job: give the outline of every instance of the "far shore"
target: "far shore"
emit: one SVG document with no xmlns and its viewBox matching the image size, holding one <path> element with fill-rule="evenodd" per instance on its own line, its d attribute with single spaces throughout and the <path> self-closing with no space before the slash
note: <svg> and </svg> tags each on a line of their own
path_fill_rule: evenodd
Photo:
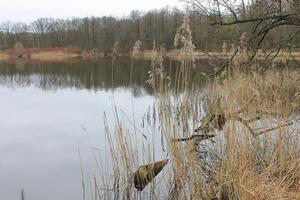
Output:
<svg viewBox="0 0 300 200">
<path fill-rule="evenodd" d="M 0 51 L 0 62 L 13 63 L 17 59 L 23 59 L 27 61 L 38 62 L 61 62 L 78 59 L 91 60 L 108 57 L 114 56 L 109 52 L 87 51 L 71 51 L 63 50 L 56 48 L 51 49 L 47 49 L 43 50 L 44 49 L 33 50 L 29 53 L 25 53 L 24 55 L 18 56 L 11 50 L 9 51 Z M 214 58 L 223 59 L 228 59 L 231 57 L 232 53 L 214 52 L 205 52 L 198 50 L 194 54 L 196 59 L 216 59 Z M 300 52 L 298 51 L 292 52 L 288 52 L 280 51 L 274 61 L 283 61 L 288 59 L 292 59 L 300 61 Z M 171 50 L 164 53 L 163 52 L 163 56 L 169 59 L 174 60 L 178 60 L 180 56 L 180 50 Z M 139 55 L 134 58 L 138 59 L 151 60 L 153 54 L 153 50 L 142 50 Z M 256 59 L 259 60 L 265 59 L 268 52 L 259 51 L 256 56 Z M 123 57 L 124 56 L 132 57 L 132 52 L 128 53 L 119 53 L 117 56 Z M 28 52 L 32 49 L 27 49 Z"/>
</svg>

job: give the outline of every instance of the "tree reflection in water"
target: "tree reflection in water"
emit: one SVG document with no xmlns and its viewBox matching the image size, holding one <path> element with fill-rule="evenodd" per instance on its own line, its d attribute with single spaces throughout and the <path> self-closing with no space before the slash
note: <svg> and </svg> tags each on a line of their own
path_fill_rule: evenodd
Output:
<svg viewBox="0 0 300 200">
<path fill-rule="evenodd" d="M 114 63 L 113 72 L 113 84 L 112 81 L 112 64 L 111 59 L 104 59 L 86 62 L 88 61 L 82 61 L 50 64 L 26 64 L 18 62 L 13 65 L 12 64 L 0 63 L 0 85 L 4 85 L 8 87 L 25 87 L 32 86 L 37 87 L 43 90 L 54 90 L 68 88 L 94 90 L 94 91 L 103 90 L 109 90 L 121 88 L 131 90 L 134 96 L 139 96 L 144 93 L 151 94 L 151 90 L 146 81 L 149 77 L 148 74 L 150 63 L 149 61 L 137 60 L 133 62 L 132 85 L 130 85 L 130 77 L 131 63 L 129 59 L 123 58 L 124 59 L 119 59 Z M 177 71 L 176 63 L 169 64 L 170 61 L 166 61 L 167 71 L 172 80 L 175 80 Z M 197 73 L 193 75 L 195 80 L 202 80 L 200 73 Z"/>
</svg>

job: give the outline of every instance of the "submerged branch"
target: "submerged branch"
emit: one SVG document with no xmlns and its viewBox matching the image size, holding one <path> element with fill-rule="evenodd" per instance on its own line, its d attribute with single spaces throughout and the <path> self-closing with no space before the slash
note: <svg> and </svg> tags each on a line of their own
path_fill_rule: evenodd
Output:
<svg viewBox="0 0 300 200">
<path fill-rule="evenodd" d="M 230 59 L 225 62 L 218 70 L 213 73 L 207 76 L 209 77 L 209 78 L 218 74 L 219 73 L 228 66 L 231 64 L 229 63 L 231 63 L 238 52 L 238 48 L 237 47 L 234 53 L 230 58 Z"/>
<path fill-rule="evenodd" d="M 177 141 L 179 142 L 186 141 L 195 140 L 193 139 L 200 141 L 201 141 L 212 138 L 216 136 L 215 134 L 206 135 L 202 134 L 196 134 L 189 137 L 181 138 L 176 138 L 171 141 Z"/>
<path fill-rule="evenodd" d="M 255 136 L 258 136 L 272 131 L 285 127 L 293 125 L 293 123 L 292 122 L 288 122 L 288 123 L 281 125 L 271 128 L 261 131 L 260 132 L 255 134 Z"/>
</svg>

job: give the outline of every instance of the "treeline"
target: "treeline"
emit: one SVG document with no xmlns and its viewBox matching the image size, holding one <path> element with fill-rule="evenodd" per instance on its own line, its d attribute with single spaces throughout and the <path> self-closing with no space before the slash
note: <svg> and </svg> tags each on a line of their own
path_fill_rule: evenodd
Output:
<svg viewBox="0 0 300 200">
<path fill-rule="evenodd" d="M 37 48 L 56 47 L 78 47 L 82 49 L 96 49 L 104 51 L 109 51 L 117 44 L 120 51 L 130 51 L 135 41 L 139 40 L 143 42 L 142 49 L 152 49 L 155 41 L 156 46 L 164 44 L 167 49 L 173 48 L 173 39 L 177 29 L 182 24 L 183 11 L 173 8 L 166 7 L 160 10 L 156 10 L 143 13 L 136 11 L 132 11 L 128 17 L 121 18 L 109 17 L 98 17 L 80 18 L 64 19 L 42 18 L 28 24 L 20 23 L 5 22 L 0 24 L 0 50 L 12 48 L 16 42 L 21 41 L 26 48 L 37 47 Z M 190 26 L 192 31 L 194 43 L 198 49 L 213 50 L 220 50 L 224 41 L 228 43 L 236 43 L 242 32 L 247 32 L 247 25 L 221 26 L 211 26 L 210 23 L 214 21 L 217 17 L 204 15 L 195 10 L 190 12 Z M 290 27 L 281 27 L 269 34 L 265 42 L 265 47 L 270 48 L 281 38 L 289 35 L 290 31 Z M 299 35 L 297 39 L 293 44 L 299 47 Z"/>
</svg>

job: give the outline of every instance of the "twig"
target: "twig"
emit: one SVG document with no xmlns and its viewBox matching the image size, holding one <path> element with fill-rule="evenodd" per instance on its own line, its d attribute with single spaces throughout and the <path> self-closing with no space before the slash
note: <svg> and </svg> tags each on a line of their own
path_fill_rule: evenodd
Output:
<svg viewBox="0 0 300 200">
<path fill-rule="evenodd" d="M 232 61 L 236 55 L 238 51 L 238 49 L 237 47 L 234 53 L 229 60 L 226 61 L 218 70 L 213 73 L 207 76 L 209 77 L 209 78 L 217 74 L 229 65 Z"/>
<path fill-rule="evenodd" d="M 286 123 L 286 124 L 275 127 L 268 129 L 267 129 L 256 134 L 254 135 L 256 136 L 260 136 L 258 135 L 264 134 L 268 132 L 270 132 L 274 130 L 278 129 L 292 125 L 294 124 L 291 122 L 290 122 Z"/>
</svg>

